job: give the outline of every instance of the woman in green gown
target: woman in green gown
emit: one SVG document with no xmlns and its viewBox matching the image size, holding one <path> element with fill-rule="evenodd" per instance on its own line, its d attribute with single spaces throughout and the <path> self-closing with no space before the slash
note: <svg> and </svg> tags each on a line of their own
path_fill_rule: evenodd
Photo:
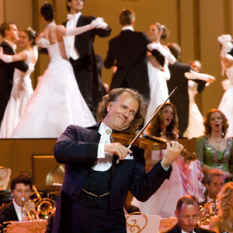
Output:
<svg viewBox="0 0 233 233">
<path fill-rule="evenodd" d="M 206 115 L 204 119 L 205 135 L 200 137 L 196 140 L 196 144 L 195 151 L 201 163 L 202 168 L 202 172 L 204 173 L 211 169 L 215 168 L 219 169 L 223 171 L 226 179 L 231 179 L 232 177 L 231 173 L 233 173 L 233 142 L 232 138 L 227 138 L 225 137 L 229 125 L 226 117 L 220 110 L 216 109 L 211 109 Z"/>
</svg>

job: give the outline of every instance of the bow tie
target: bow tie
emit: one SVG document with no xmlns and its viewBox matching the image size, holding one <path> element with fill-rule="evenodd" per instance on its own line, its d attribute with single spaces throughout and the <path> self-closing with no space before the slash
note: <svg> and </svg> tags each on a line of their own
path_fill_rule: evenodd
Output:
<svg viewBox="0 0 233 233">
<path fill-rule="evenodd" d="M 75 18 L 75 15 L 69 14 L 67 14 L 67 20 L 70 20 Z"/>
</svg>

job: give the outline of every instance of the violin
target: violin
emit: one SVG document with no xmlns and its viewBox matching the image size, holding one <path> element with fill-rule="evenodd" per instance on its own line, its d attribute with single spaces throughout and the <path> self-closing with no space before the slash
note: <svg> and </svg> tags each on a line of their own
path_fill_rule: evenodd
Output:
<svg viewBox="0 0 233 233">
<path fill-rule="evenodd" d="M 129 150 L 130 149 L 132 145 L 138 146 L 143 149 L 150 150 L 161 150 L 166 148 L 167 141 L 164 139 L 156 137 L 152 135 L 145 135 L 141 136 L 142 133 L 156 115 L 165 104 L 170 98 L 176 90 L 177 86 L 170 94 L 163 104 L 156 110 L 149 120 L 140 131 L 136 132 L 138 133 L 130 136 L 129 132 L 128 135 L 123 132 L 128 132 L 126 131 L 119 133 L 112 133 L 111 137 L 111 141 L 114 142 L 118 142 L 124 145 L 127 145 Z M 189 161 L 193 161 L 197 159 L 197 155 L 195 153 L 191 154 L 188 150 L 184 149 L 183 150 L 181 154 L 184 158 L 186 162 Z M 118 164 L 120 162 L 119 158 L 116 163 Z"/>
<path fill-rule="evenodd" d="M 131 144 L 131 145 L 138 146 L 140 148 L 147 150 L 161 150 L 166 148 L 166 142 L 160 142 L 159 143 L 160 137 L 159 140 L 154 140 L 147 137 L 147 135 L 140 136 L 134 141 L 133 140 L 135 137 L 136 136 L 135 131 L 129 132 L 131 131 L 123 131 L 119 132 L 113 132 L 111 135 L 111 142 L 118 142 L 122 144 L 127 146 Z M 161 139 L 165 141 L 167 140 Z M 132 145 L 131 143 L 133 141 Z"/>
<path fill-rule="evenodd" d="M 154 135 L 148 134 L 140 135 L 137 139 L 133 141 L 137 133 L 136 131 L 131 131 L 127 130 L 125 131 L 117 132 L 113 132 L 111 135 L 111 142 L 118 142 L 124 145 L 128 146 L 128 145 L 132 146 L 133 145 L 146 150 L 159 150 L 166 149 L 167 143 L 165 139 L 153 136 Z M 191 153 L 188 149 L 183 149 L 180 155 L 184 158 L 185 162 L 185 163 L 189 161 L 194 161 L 197 159 L 197 155 L 195 153 Z"/>
</svg>

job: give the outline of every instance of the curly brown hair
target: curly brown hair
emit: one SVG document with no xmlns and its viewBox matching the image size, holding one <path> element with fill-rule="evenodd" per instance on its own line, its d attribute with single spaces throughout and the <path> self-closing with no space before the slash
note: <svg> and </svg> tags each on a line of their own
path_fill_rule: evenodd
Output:
<svg viewBox="0 0 233 233">
<path fill-rule="evenodd" d="M 210 135 L 212 131 L 212 129 L 210 125 L 210 119 L 212 114 L 216 112 L 220 113 L 220 114 L 222 118 L 222 138 L 224 138 L 227 132 L 227 130 L 229 126 L 228 121 L 225 115 L 219 110 L 215 108 L 209 110 L 204 118 L 204 125 L 205 129 L 204 134 L 206 135 Z"/>
<path fill-rule="evenodd" d="M 178 120 L 176 107 L 173 104 L 169 102 L 167 102 L 160 110 L 156 116 L 155 116 L 151 122 L 150 126 L 148 128 L 148 132 L 153 135 L 157 137 L 160 137 L 162 131 L 160 126 L 164 123 L 164 120 L 162 116 L 162 113 L 165 107 L 169 106 L 173 108 L 174 114 L 170 124 L 167 126 L 165 135 L 166 135 L 169 140 L 173 140 L 176 139 L 177 136 L 176 131 L 177 133 L 178 124 Z M 157 110 L 161 105 L 156 109 Z"/>
<path fill-rule="evenodd" d="M 233 194 L 233 182 L 228 182 L 230 183 L 225 184 L 221 191 L 221 192 L 218 196 L 218 202 L 217 206 L 219 210 L 218 214 L 221 218 L 226 219 L 229 217 L 231 208 L 232 208 L 233 203 L 230 202 L 231 195 Z"/>
<path fill-rule="evenodd" d="M 28 185 L 30 186 L 30 190 L 32 190 L 32 186 L 33 186 L 32 180 L 27 174 L 21 173 L 16 175 L 12 178 L 11 185 L 11 191 L 13 192 L 15 190 L 16 186 L 16 184 L 23 183 L 24 185 Z"/>
<path fill-rule="evenodd" d="M 126 92 L 128 93 L 138 101 L 139 105 L 139 107 L 137 112 L 135 115 L 134 119 L 131 123 L 130 128 L 132 130 L 136 130 L 143 122 L 143 120 L 145 116 L 145 103 L 139 93 L 131 89 L 127 88 L 118 88 L 111 90 L 108 94 L 104 96 L 102 102 L 99 103 L 97 115 L 97 120 L 98 122 L 103 121 L 108 112 L 107 113 L 107 109 L 109 102 L 113 102 L 117 101 L 119 97 L 122 93 Z"/>
</svg>

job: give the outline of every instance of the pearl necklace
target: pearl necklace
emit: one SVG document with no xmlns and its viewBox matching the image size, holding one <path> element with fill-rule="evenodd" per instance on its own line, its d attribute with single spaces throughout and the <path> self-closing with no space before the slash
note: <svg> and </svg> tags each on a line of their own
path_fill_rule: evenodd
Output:
<svg viewBox="0 0 233 233">
<path fill-rule="evenodd" d="M 215 138 L 211 137 L 212 141 L 213 140 L 218 144 L 222 142 L 223 138 L 219 139 L 221 140 L 216 140 Z"/>
</svg>

